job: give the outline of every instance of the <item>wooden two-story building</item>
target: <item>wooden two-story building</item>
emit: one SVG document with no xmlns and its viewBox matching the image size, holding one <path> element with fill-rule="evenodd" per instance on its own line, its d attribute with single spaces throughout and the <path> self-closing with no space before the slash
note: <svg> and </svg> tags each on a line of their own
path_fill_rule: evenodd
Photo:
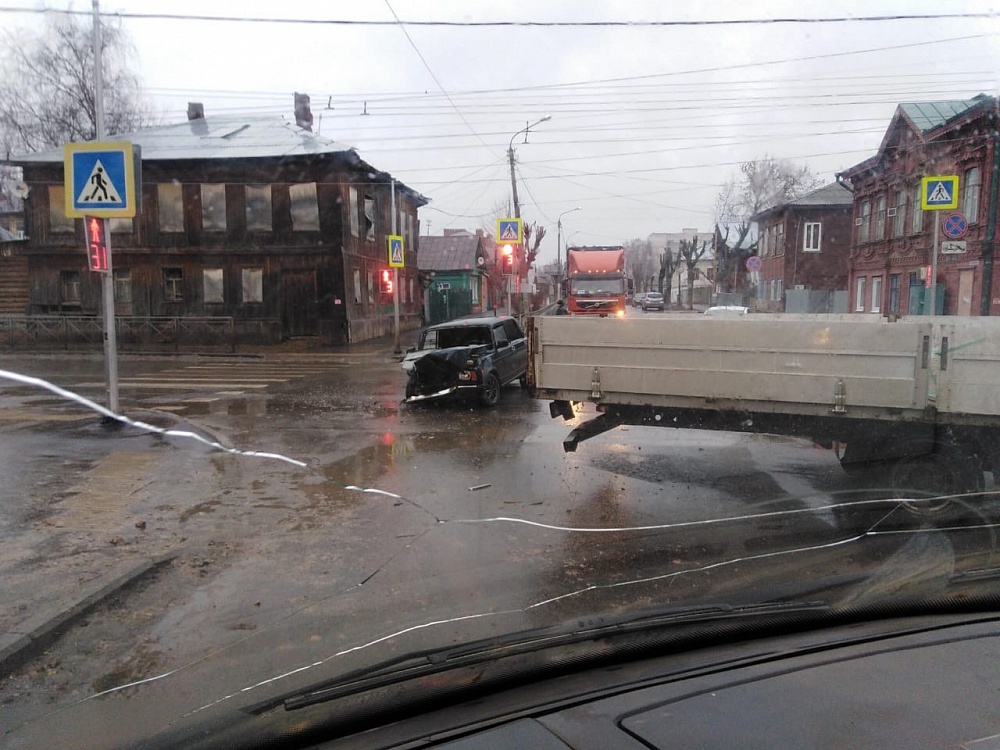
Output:
<svg viewBox="0 0 1000 750">
<path fill-rule="evenodd" d="M 786 295 L 789 290 L 828 296 L 847 289 L 851 242 L 853 196 L 850 188 L 840 183 L 831 183 L 798 198 L 768 208 L 750 217 L 759 227 L 758 254 L 761 264 L 757 277 L 757 303 L 759 307 L 773 311 L 786 311 Z M 826 309 L 834 310 L 831 302 Z"/>
<path fill-rule="evenodd" d="M 842 173 L 854 186 L 854 218 L 850 279 L 850 311 L 884 314 L 929 313 L 927 288 L 936 282 L 937 311 L 945 314 L 980 315 L 985 301 L 988 314 L 1000 314 L 1000 285 L 995 272 L 984 290 L 984 274 L 994 255 L 997 226 L 997 174 L 1000 169 L 1000 112 L 997 99 L 981 94 L 970 99 L 899 104 L 876 155 Z M 958 209 L 968 221 L 967 235 L 940 244 L 936 279 L 930 278 L 935 220 L 940 222 L 948 212 L 921 210 L 921 178 L 940 175 L 957 175 L 959 179 Z"/>
<path fill-rule="evenodd" d="M 391 333 L 394 301 L 383 285 L 382 271 L 387 268 L 387 235 L 392 234 L 393 189 L 395 193 L 396 233 L 404 236 L 406 266 L 398 272 L 402 329 L 420 326 L 421 295 L 416 258 L 419 231 L 417 211 L 428 199 L 363 161 L 356 151 L 278 117 L 202 117 L 199 107 L 192 107 L 188 122 L 143 130 L 109 139 L 129 141 L 142 149 L 141 212 L 133 219 L 111 219 L 115 305 L 119 317 L 233 317 L 237 335 L 246 340 L 268 340 L 309 335 L 331 344 L 359 341 Z M 62 148 L 11 159 L 22 171 L 29 190 L 25 204 L 28 241 L 18 250 L 26 257 L 30 287 L 24 314 L 100 314 L 101 282 L 87 267 L 82 220 L 66 217 Z"/>
</svg>

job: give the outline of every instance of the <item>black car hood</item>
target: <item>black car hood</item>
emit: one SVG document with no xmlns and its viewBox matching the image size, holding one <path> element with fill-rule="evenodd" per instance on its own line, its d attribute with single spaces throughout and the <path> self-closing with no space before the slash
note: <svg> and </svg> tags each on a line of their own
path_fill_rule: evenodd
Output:
<svg viewBox="0 0 1000 750">
<path fill-rule="evenodd" d="M 422 357 L 414 363 L 414 371 L 423 376 L 431 377 L 453 374 L 456 370 L 466 369 L 468 361 L 477 357 L 488 351 L 488 347 L 484 345 L 474 345 L 435 350 Z"/>
</svg>

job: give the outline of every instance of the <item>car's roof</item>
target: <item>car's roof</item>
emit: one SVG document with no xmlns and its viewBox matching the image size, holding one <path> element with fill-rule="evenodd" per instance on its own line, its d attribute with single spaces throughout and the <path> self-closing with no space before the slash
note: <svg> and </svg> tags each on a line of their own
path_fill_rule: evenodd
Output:
<svg viewBox="0 0 1000 750">
<path fill-rule="evenodd" d="M 492 326 L 507 320 L 515 320 L 510 316 L 484 316 L 458 319 L 441 323 L 429 327 L 425 330 L 437 330 L 451 328 Z"/>
</svg>

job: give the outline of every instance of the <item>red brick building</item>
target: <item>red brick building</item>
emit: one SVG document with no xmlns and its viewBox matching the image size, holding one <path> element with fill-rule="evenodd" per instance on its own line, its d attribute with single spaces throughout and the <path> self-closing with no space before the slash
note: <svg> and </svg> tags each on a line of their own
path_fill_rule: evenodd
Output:
<svg viewBox="0 0 1000 750">
<path fill-rule="evenodd" d="M 937 266 L 937 311 L 951 315 L 981 315 L 985 276 L 992 275 L 986 300 L 989 314 L 1000 314 L 1000 299 L 996 276 L 989 271 L 995 246 L 998 154 L 998 99 L 981 94 L 968 100 L 900 104 L 897 108 L 877 154 L 842 173 L 854 186 L 854 233 L 851 257 L 849 311 L 883 314 L 914 314 L 926 312 L 935 220 L 942 221 L 949 211 L 921 211 L 920 193 L 922 176 L 951 175 L 959 176 L 959 211 L 966 216 L 969 228 L 966 237 L 949 242 L 942 232 Z"/>
<path fill-rule="evenodd" d="M 851 239 L 852 195 L 850 189 L 839 183 L 831 183 L 799 198 L 764 210 L 750 218 L 759 225 L 758 254 L 761 260 L 757 290 L 758 307 L 774 311 L 785 311 L 785 292 L 790 289 L 831 292 L 847 289 Z"/>
</svg>

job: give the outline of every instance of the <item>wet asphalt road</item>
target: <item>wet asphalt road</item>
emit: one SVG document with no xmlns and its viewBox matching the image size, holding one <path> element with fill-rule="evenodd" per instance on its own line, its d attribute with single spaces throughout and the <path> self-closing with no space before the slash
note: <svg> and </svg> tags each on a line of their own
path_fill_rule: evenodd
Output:
<svg viewBox="0 0 1000 750">
<path fill-rule="evenodd" d="M 6 628 L 89 582 L 159 555 L 170 561 L 69 625 L 56 641 L 0 682 L 1 727 L 20 746 L 81 746 L 80 727 L 92 726 L 95 746 L 103 746 L 100 727 L 115 726 L 118 738 L 134 738 L 179 716 L 237 708 L 407 651 L 568 621 L 587 623 L 619 611 L 712 596 L 739 598 L 750 585 L 823 574 L 851 575 L 865 555 L 824 548 L 886 510 L 832 508 L 858 489 L 841 471 L 834 456 L 803 441 L 775 437 L 624 427 L 584 443 L 575 454 L 563 454 L 560 442 L 572 426 L 549 418 L 547 406 L 514 385 L 505 388 L 499 409 L 484 410 L 462 403 L 411 408 L 399 404 L 405 378 L 383 343 L 332 354 L 273 353 L 256 358 L 125 358 L 122 363 L 122 402 L 127 413 L 152 420 L 165 414 L 241 449 L 282 453 L 308 463 L 304 470 L 272 460 L 227 455 L 186 440 L 156 438 L 132 429 L 109 431 L 79 410 L 44 394 L 0 385 L 2 490 L 0 575 L 7 581 L 0 618 Z M 90 397 L 102 399 L 100 360 L 57 357 L 3 357 L 0 367 L 48 378 Z M 821 546 L 807 555 L 770 557 L 771 551 Z M 795 517 L 759 516 L 792 510 Z"/>
</svg>

